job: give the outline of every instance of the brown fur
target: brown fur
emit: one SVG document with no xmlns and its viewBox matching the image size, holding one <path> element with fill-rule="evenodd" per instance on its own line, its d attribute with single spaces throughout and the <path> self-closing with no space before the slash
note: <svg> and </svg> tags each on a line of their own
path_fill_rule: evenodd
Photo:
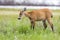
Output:
<svg viewBox="0 0 60 40">
<path fill-rule="evenodd" d="M 53 25 L 51 19 L 53 15 L 52 16 L 52 11 L 49 9 L 45 8 L 45 9 L 34 10 L 30 11 L 24 11 L 22 14 L 24 13 L 26 17 L 27 16 L 30 20 L 31 24 L 31 28 L 33 28 L 34 30 L 35 25 L 35 21 L 42 21 L 45 29 L 47 28 L 46 19 L 50 25 L 52 29 L 53 32 Z M 21 13 L 21 12 L 20 11 L 20 13 Z M 21 15 L 20 14 L 20 16 L 21 16 Z"/>
</svg>

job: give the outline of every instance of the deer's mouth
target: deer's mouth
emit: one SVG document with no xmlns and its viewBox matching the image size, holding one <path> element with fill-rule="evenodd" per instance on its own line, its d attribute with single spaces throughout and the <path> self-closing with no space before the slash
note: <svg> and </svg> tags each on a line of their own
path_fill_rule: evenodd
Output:
<svg viewBox="0 0 60 40">
<path fill-rule="evenodd" d="M 19 21 L 21 18 L 18 18 Z"/>
</svg>

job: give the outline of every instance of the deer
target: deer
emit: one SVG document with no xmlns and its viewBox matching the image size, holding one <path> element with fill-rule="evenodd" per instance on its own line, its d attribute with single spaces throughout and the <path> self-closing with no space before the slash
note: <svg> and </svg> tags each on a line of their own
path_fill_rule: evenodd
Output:
<svg viewBox="0 0 60 40">
<path fill-rule="evenodd" d="M 29 19 L 31 23 L 31 29 L 33 29 L 34 31 L 35 26 L 35 22 L 38 21 L 42 21 L 43 23 L 44 29 L 48 28 L 47 27 L 46 21 L 49 23 L 50 27 L 52 30 L 53 32 L 54 30 L 52 21 L 53 13 L 52 15 L 52 10 L 48 9 L 49 8 L 40 9 L 36 9 L 31 11 L 27 11 L 27 9 L 25 8 L 21 11 L 20 11 L 18 19 L 20 20 L 22 17 L 24 15 L 29 18 Z"/>
</svg>

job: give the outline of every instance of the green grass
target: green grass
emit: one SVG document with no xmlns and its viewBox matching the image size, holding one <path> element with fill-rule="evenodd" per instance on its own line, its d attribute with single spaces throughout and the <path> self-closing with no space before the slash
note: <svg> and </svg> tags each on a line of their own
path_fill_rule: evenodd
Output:
<svg viewBox="0 0 60 40">
<path fill-rule="evenodd" d="M 18 13 L 20 12 L 18 10 L 15 10 L 16 9 L 12 10 L 12 9 L 8 10 L 7 9 L 6 10 L 4 9 L 2 10 L 0 9 L 0 40 L 60 40 L 60 15 L 54 15 L 54 17 L 52 19 L 53 20 L 54 28 L 55 29 L 55 33 L 52 32 L 50 27 L 49 24 L 47 22 L 48 26 L 46 30 L 43 30 L 44 29 L 41 21 L 40 22 L 36 22 L 35 29 L 34 31 L 30 29 L 30 22 L 29 19 L 27 17 L 24 17 L 21 20 L 16 19 L 18 18 Z M 57 12 L 57 10 L 54 11 Z M 7 15 L 7 14 L 9 14 Z M 14 14 L 12 15 L 12 14 Z M 11 11 L 10 10 L 11 10 Z M 58 13 L 59 14 L 59 13 Z"/>
</svg>

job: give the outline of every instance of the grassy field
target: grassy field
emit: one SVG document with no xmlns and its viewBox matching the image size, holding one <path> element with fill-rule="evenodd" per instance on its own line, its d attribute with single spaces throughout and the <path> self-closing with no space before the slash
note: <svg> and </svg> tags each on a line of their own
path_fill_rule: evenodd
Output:
<svg viewBox="0 0 60 40">
<path fill-rule="evenodd" d="M 53 21 L 55 33 L 52 32 L 50 27 L 48 23 L 47 22 L 48 26 L 47 28 L 44 32 L 43 28 L 44 29 L 41 21 L 37 22 L 36 21 L 35 30 L 34 31 L 30 29 L 30 22 L 28 18 L 26 17 L 24 17 L 20 20 L 16 19 L 18 18 L 19 9 L 15 10 L 17 9 L 0 9 L 0 40 L 60 40 L 60 14 L 59 16 L 60 12 L 59 13 L 60 10 L 53 10 L 53 12 L 54 14 L 58 14 L 59 15 L 54 15 L 54 16 L 52 19 Z"/>
</svg>

